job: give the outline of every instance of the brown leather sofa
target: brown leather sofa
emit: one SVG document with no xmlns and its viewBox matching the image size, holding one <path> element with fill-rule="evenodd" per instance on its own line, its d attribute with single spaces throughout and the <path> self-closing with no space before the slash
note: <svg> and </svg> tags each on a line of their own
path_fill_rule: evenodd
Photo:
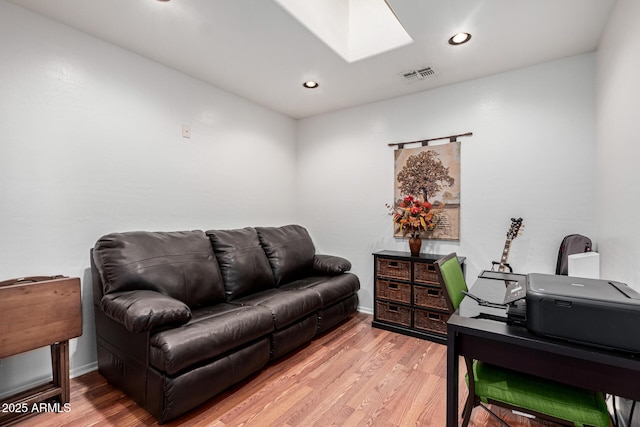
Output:
<svg viewBox="0 0 640 427">
<path fill-rule="evenodd" d="M 359 281 L 356 275 L 347 272 L 352 265 L 343 258 L 316 254 L 312 240 L 304 228 L 295 224 L 282 227 L 263 227 L 229 230 L 113 233 L 101 237 L 91 251 L 99 372 L 149 412 L 161 423 L 181 415 L 261 369 L 270 361 L 284 355 L 349 317 L 357 309 Z"/>
</svg>

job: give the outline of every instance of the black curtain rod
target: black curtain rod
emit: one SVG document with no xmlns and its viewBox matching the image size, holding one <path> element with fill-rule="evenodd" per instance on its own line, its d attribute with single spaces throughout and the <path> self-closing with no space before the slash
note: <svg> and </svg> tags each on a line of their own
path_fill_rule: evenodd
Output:
<svg viewBox="0 0 640 427">
<path fill-rule="evenodd" d="M 447 136 L 415 141 L 410 142 L 394 143 L 389 143 L 388 146 L 398 146 L 399 149 L 403 149 L 405 145 L 410 144 L 415 144 L 419 143 L 423 146 L 428 146 L 429 142 L 438 140 L 449 139 L 450 142 L 456 142 L 458 137 L 472 136 L 473 134 L 471 131 L 466 133 Z"/>
</svg>

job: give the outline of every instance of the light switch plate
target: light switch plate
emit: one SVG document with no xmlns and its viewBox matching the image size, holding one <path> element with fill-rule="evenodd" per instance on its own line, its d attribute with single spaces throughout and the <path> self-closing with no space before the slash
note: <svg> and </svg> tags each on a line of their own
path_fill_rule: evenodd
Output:
<svg viewBox="0 0 640 427">
<path fill-rule="evenodd" d="M 190 138 L 191 136 L 191 129 L 189 125 L 182 124 L 182 137 L 185 138 Z"/>
</svg>

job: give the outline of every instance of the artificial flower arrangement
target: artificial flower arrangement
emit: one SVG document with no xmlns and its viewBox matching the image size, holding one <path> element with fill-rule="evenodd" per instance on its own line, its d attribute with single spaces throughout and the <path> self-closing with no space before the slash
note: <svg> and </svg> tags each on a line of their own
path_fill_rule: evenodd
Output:
<svg viewBox="0 0 640 427">
<path fill-rule="evenodd" d="M 421 231 L 431 231 L 436 227 L 437 221 L 437 213 L 433 211 L 431 203 L 421 201 L 412 196 L 406 196 L 395 208 L 389 205 L 387 205 L 393 218 L 393 222 L 399 225 L 399 230 L 405 237 L 408 233 L 413 238 L 418 238 Z M 440 210 L 444 206 L 440 206 Z"/>
</svg>

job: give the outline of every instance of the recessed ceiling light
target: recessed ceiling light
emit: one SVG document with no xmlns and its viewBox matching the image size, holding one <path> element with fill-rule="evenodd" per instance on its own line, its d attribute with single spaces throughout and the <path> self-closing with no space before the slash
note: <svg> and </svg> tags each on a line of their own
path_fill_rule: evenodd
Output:
<svg viewBox="0 0 640 427">
<path fill-rule="evenodd" d="M 458 45 L 463 44 L 467 42 L 471 39 L 471 34 L 463 32 L 456 34 L 449 39 L 448 43 L 452 45 Z"/>
<path fill-rule="evenodd" d="M 320 85 L 317 82 L 313 81 L 307 81 L 303 83 L 303 87 L 310 89 L 316 88 Z"/>
</svg>

